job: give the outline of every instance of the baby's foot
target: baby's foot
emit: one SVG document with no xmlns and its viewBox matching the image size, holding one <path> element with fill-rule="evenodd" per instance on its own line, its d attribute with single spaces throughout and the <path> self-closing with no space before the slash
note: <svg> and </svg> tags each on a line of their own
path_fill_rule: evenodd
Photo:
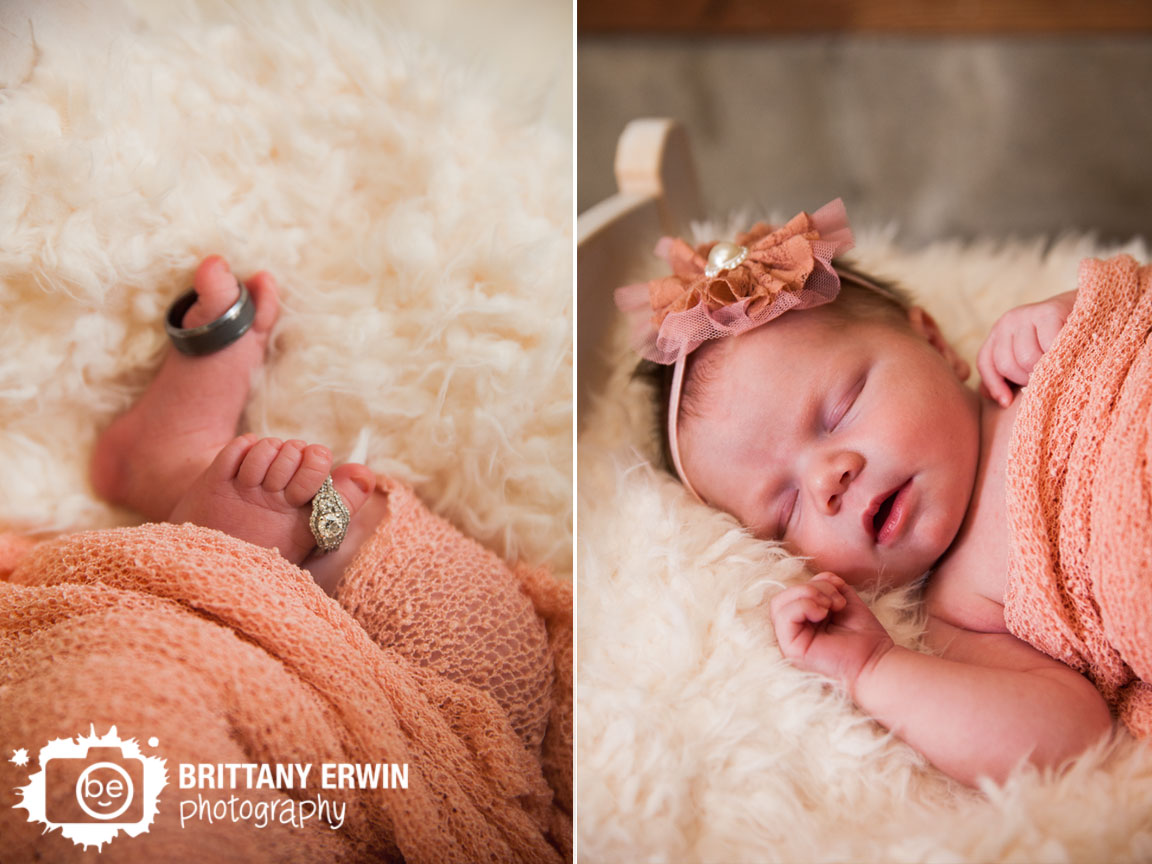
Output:
<svg viewBox="0 0 1152 864">
<path fill-rule="evenodd" d="M 202 475 L 196 479 L 175 507 L 167 521 L 175 523 L 188 522 L 220 530 L 240 539 L 268 548 L 275 548 L 289 561 L 299 565 L 314 550 L 315 540 L 310 530 L 311 501 L 331 471 L 334 486 L 354 516 L 375 488 L 375 477 L 367 467 L 354 463 L 344 464 L 332 470 L 332 455 L 326 448 L 296 440 L 284 442 L 274 438 L 259 439 L 254 434 L 235 438 L 221 450 Z"/>
<path fill-rule="evenodd" d="M 204 472 L 221 448 L 233 438 L 249 392 L 250 374 L 263 363 L 270 331 L 278 315 L 277 285 L 271 275 L 262 271 L 246 283 L 256 308 L 252 326 L 240 339 L 218 352 L 203 356 L 186 356 L 171 348 L 155 378 L 138 400 L 125 414 L 118 416 L 97 441 L 91 464 L 91 480 L 98 495 L 111 503 L 126 506 L 155 521 L 165 519 L 194 479 Z M 193 280 L 199 298 L 184 316 L 183 327 L 192 328 L 215 320 L 233 304 L 239 295 L 239 285 L 223 258 L 213 255 L 201 263 Z"/>
</svg>

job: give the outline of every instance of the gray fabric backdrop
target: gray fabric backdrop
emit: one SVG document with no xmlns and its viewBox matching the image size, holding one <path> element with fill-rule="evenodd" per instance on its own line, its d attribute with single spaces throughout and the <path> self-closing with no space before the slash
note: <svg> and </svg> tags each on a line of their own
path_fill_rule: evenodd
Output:
<svg viewBox="0 0 1152 864">
<path fill-rule="evenodd" d="M 811 210 L 839 194 L 856 222 L 897 222 L 902 240 L 915 244 L 949 236 L 1057 234 L 1068 229 L 1095 230 L 1106 240 L 1152 235 L 1152 36 L 970 37 L 829 36 L 759 39 L 578 36 L 577 121 L 578 208 L 582 211 L 615 190 L 611 167 L 616 138 L 629 118 L 656 115 L 677 117 L 687 125 L 698 164 L 706 208 L 715 215 L 749 203 L 766 212 Z"/>
</svg>

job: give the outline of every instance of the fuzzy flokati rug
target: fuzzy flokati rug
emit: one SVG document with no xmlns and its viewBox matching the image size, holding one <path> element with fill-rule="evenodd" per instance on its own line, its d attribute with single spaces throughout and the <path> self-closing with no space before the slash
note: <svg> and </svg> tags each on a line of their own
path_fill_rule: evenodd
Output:
<svg viewBox="0 0 1152 864">
<path fill-rule="evenodd" d="M 42 22 L 17 22 L 35 41 L 24 66 L 9 52 L 0 101 L 0 530 L 61 531 L 134 522 L 94 500 L 85 471 L 96 433 L 135 398 L 156 368 L 165 342 L 161 315 L 205 255 L 221 253 L 242 277 L 267 268 L 281 281 L 282 314 L 243 423 L 248 431 L 327 444 L 339 461 L 356 460 L 413 484 L 432 508 L 509 559 L 548 564 L 562 577 L 571 570 L 571 150 L 566 135 L 506 105 L 494 76 L 392 23 L 390 4 L 296 0 L 101 4 L 61 2 L 80 19 Z"/>
<path fill-rule="evenodd" d="M 628 380 L 633 361 L 619 332 L 616 372 L 579 443 L 578 504 L 578 833 L 581 855 L 599 862 L 831 862 L 1152 861 L 1152 748 L 1121 734 L 1055 777 L 1021 768 L 1004 786 L 970 790 L 953 783 L 818 679 L 785 665 L 776 645 L 764 601 L 782 586 L 803 578 L 803 563 L 744 533 L 732 519 L 696 503 L 670 476 L 652 467 L 657 455 L 651 397 L 643 383 Z M 973 359 L 990 324 L 1007 308 L 1073 288 L 1080 258 L 1114 253 L 1085 237 L 1066 237 L 1054 242 L 939 243 L 917 251 L 902 249 L 891 228 L 857 232 L 856 261 L 909 287 L 968 358 Z M 900 643 L 914 645 L 920 629 L 909 596 L 889 593 L 873 606 Z M 1135 241 L 1122 249 L 1146 261 L 1149 248 Z M 733 233 L 703 229 L 701 239 Z"/>
</svg>

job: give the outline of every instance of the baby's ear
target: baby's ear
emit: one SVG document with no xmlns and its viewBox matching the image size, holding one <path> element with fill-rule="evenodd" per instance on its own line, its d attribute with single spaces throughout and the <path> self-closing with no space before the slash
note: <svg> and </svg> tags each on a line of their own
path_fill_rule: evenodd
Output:
<svg viewBox="0 0 1152 864">
<path fill-rule="evenodd" d="M 908 311 L 908 319 L 914 331 L 928 342 L 950 365 L 954 372 L 961 381 L 966 381 L 970 373 L 970 366 L 955 350 L 945 338 L 936 322 L 926 310 L 919 306 L 911 306 Z"/>
</svg>

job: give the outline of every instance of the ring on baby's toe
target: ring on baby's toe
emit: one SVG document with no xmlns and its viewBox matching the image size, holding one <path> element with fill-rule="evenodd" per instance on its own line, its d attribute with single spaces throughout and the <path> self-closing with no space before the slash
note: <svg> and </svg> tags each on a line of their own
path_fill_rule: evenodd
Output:
<svg viewBox="0 0 1152 864">
<path fill-rule="evenodd" d="M 190 289 L 175 300 L 170 306 L 166 315 L 165 329 L 173 344 L 181 353 L 192 356 L 201 356 L 221 350 L 239 339 L 252 325 L 255 315 L 255 308 L 248 289 L 240 282 L 240 294 L 236 301 L 219 317 L 203 325 L 192 328 L 184 328 L 182 324 L 184 316 L 198 299 L 195 289 Z"/>
<path fill-rule="evenodd" d="M 312 501 L 312 512 L 310 520 L 310 527 L 320 552 L 329 552 L 338 548 L 345 536 L 350 522 L 350 512 L 342 499 L 334 487 L 331 475 L 329 475 Z"/>
</svg>

